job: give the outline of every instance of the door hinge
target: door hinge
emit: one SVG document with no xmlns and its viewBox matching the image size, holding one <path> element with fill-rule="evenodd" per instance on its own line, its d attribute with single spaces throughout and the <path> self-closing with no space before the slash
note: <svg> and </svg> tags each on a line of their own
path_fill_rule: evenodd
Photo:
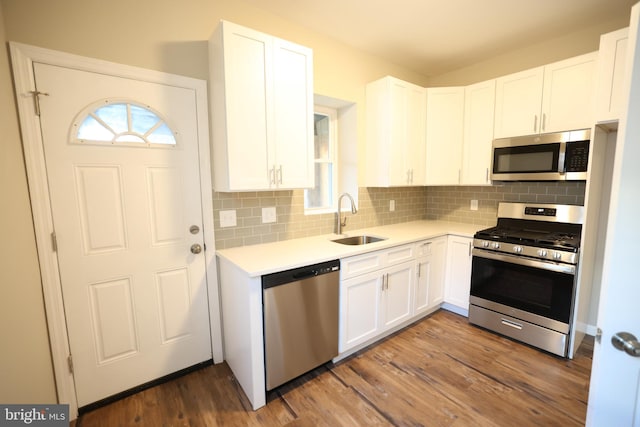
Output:
<svg viewBox="0 0 640 427">
<path fill-rule="evenodd" d="M 67 359 L 69 371 L 72 375 L 74 373 L 73 362 L 71 353 L 70 355 L 68 355 Z"/>
<path fill-rule="evenodd" d="M 55 232 L 52 232 L 51 234 L 52 250 L 55 252 L 57 252 L 57 237 Z"/>
<path fill-rule="evenodd" d="M 30 91 L 29 93 L 33 94 L 35 113 L 39 117 L 41 112 L 39 100 L 39 96 L 49 96 L 49 93 L 43 92 L 41 92 L 36 90 L 34 91 Z"/>
<path fill-rule="evenodd" d="M 603 331 L 599 328 L 597 328 L 595 336 L 595 341 L 600 344 L 601 342 Z"/>
</svg>

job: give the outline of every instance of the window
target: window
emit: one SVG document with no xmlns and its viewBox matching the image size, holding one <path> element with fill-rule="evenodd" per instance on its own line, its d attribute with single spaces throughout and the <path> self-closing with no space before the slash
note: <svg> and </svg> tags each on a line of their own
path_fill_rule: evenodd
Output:
<svg viewBox="0 0 640 427">
<path fill-rule="evenodd" d="M 128 101 L 103 100 L 88 107 L 77 116 L 72 127 L 71 142 L 76 143 L 105 144 L 131 146 L 143 146 L 172 147 L 177 145 L 175 134 L 157 112 L 153 111 L 150 107 Z"/>
<path fill-rule="evenodd" d="M 338 179 L 337 154 L 337 110 L 316 105 L 314 115 L 314 160 L 315 188 L 305 190 L 305 214 L 334 212 L 336 208 Z"/>
</svg>

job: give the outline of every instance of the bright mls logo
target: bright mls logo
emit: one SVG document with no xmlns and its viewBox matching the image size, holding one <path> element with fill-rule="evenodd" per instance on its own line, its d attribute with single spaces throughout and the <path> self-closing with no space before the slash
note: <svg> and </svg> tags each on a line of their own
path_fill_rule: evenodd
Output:
<svg viewBox="0 0 640 427">
<path fill-rule="evenodd" d="M 0 427 L 18 426 L 31 425 L 41 427 L 67 427 L 69 424 L 69 405 L 0 405 Z"/>
</svg>

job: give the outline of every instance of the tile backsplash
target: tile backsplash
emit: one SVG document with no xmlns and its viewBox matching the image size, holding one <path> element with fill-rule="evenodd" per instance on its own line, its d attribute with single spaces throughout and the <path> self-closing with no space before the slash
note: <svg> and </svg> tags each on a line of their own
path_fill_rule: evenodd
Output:
<svg viewBox="0 0 640 427">
<path fill-rule="evenodd" d="M 585 182 L 566 182 L 504 183 L 488 186 L 397 187 L 393 188 L 359 188 L 358 214 L 345 213 L 348 219 L 344 232 L 356 229 L 426 219 L 440 220 L 490 226 L 495 224 L 498 202 L 502 201 L 571 204 L 584 205 Z M 213 192 L 213 199 L 216 248 L 221 249 L 331 233 L 335 233 L 336 217 L 335 213 L 304 215 L 304 192 L 300 190 L 233 193 Z M 236 210 L 237 226 L 221 228 L 219 217 L 220 210 Z M 276 222 L 262 224 L 262 207 L 276 207 Z M 470 208 L 470 200 L 478 200 L 478 210 L 473 212 Z M 390 200 L 395 200 L 395 212 L 389 210 Z"/>
</svg>

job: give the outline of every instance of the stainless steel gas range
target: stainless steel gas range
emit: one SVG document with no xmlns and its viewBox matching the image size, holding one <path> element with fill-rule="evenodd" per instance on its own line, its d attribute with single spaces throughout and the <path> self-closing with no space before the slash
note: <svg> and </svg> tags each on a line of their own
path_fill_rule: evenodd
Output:
<svg viewBox="0 0 640 427">
<path fill-rule="evenodd" d="M 469 316 L 470 323 L 486 328 L 560 356 L 566 357 L 567 353 L 577 285 L 576 276 L 584 211 L 583 206 L 525 203 L 499 203 L 497 226 L 479 231 L 474 236 Z"/>
</svg>

